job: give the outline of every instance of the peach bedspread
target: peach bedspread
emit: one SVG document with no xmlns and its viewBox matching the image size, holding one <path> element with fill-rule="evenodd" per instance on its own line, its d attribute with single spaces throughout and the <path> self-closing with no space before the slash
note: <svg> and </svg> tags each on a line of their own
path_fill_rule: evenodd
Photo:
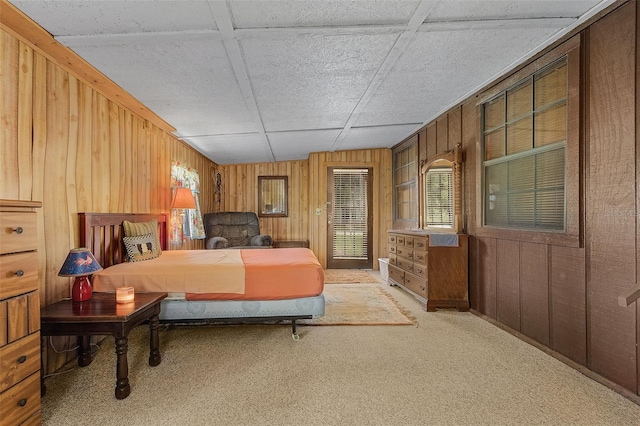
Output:
<svg viewBox="0 0 640 426">
<path fill-rule="evenodd" d="M 306 248 L 285 248 L 281 249 L 245 250 L 206 250 L 164 251 L 159 258 L 141 262 L 125 263 L 109 267 L 94 276 L 94 291 L 115 291 L 115 288 L 124 285 L 133 287 L 139 291 L 160 291 L 184 293 L 187 300 L 275 300 L 317 296 L 322 293 L 324 285 L 323 269 L 313 252 Z M 202 264 L 197 266 L 191 263 L 181 264 L 180 254 L 165 256 L 174 253 L 186 253 L 198 258 Z M 217 252 L 217 256 L 222 256 L 223 267 L 208 258 Z M 239 278 L 239 269 L 234 256 L 240 259 L 243 278 Z M 156 265 L 160 265 L 163 272 L 156 275 Z M 172 261 L 164 264 L 163 259 Z"/>
<path fill-rule="evenodd" d="M 306 248 L 283 248 L 279 249 L 254 249 L 240 250 L 245 267 L 245 294 L 224 293 L 206 294 L 187 293 L 184 299 L 191 300 L 276 300 L 318 296 L 323 292 L 324 284 L 324 276 L 322 267 L 313 252 Z"/>
<path fill-rule="evenodd" d="M 139 291 L 174 292 L 182 293 L 191 292 L 225 292 L 237 294 L 243 294 L 245 290 L 245 270 L 241 255 L 237 250 L 165 250 L 158 258 L 136 262 L 127 262 L 114 265 L 103 270 L 93 276 L 93 291 L 114 291 L 117 287 L 130 286 Z"/>
</svg>

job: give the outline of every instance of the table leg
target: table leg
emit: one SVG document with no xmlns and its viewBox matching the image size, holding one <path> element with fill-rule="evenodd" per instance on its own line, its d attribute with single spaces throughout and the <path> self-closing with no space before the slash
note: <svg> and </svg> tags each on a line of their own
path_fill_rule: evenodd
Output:
<svg viewBox="0 0 640 426">
<path fill-rule="evenodd" d="M 78 336 L 78 366 L 83 367 L 88 366 L 92 361 L 91 355 L 90 340 L 90 336 L 84 335 L 86 336 Z"/>
<path fill-rule="evenodd" d="M 149 366 L 158 366 L 161 362 L 161 357 L 159 349 L 159 338 L 158 334 L 159 324 L 159 315 L 155 315 L 149 318 L 150 334 L 150 347 Z"/>
<path fill-rule="evenodd" d="M 128 337 L 115 337 L 115 347 L 117 358 L 117 378 L 115 392 L 115 397 L 118 399 L 123 399 L 130 395 L 130 386 L 128 376 L 128 362 L 127 358 L 128 344 Z"/>
</svg>

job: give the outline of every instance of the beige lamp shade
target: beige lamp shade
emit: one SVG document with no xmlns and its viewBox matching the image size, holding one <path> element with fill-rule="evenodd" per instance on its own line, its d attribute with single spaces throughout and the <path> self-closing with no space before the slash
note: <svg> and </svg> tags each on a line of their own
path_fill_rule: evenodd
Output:
<svg viewBox="0 0 640 426">
<path fill-rule="evenodd" d="M 176 209 L 196 209 L 196 202 L 192 192 L 189 188 L 179 187 L 181 188 L 176 188 L 171 205 L 171 208 Z"/>
</svg>

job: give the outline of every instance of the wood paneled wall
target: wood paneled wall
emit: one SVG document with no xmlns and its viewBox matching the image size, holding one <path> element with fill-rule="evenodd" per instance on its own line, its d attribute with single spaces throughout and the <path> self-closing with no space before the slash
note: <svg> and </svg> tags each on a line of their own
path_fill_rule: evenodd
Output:
<svg viewBox="0 0 640 426">
<path fill-rule="evenodd" d="M 392 229 L 392 154 L 390 149 L 371 149 L 369 150 L 360 150 L 316 153 L 312 153 L 309 158 L 309 204 L 310 216 L 309 239 L 313 250 L 323 266 L 326 267 L 327 261 L 327 215 L 326 211 L 327 193 L 327 168 L 334 166 L 373 167 L 373 173 L 373 259 L 374 269 L 378 269 L 378 257 L 386 257 L 387 249 L 387 231 Z M 316 209 L 321 209 L 321 214 L 316 216 Z"/>
<path fill-rule="evenodd" d="M 259 217 L 261 233 L 271 235 L 274 240 L 288 240 L 308 239 L 309 217 L 309 196 L 308 192 L 309 178 L 309 169 L 308 160 L 294 161 L 270 163 L 259 163 L 219 166 L 218 171 L 222 174 L 223 191 L 222 196 L 223 202 L 221 211 L 247 211 L 258 212 L 258 176 L 288 176 L 288 217 Z"/>
<path fill-rule="evenodd" d="M 312 153 L 308 160 L 271 163 L 228 165 L 219 166 L 218 171 L 222 174 L 223 186 L 223 211 L 258 211 L 257 200 L 257 184 L 258 176 L 280 175 L 288 177 L 289 188 L 288 197 L 289 216 L 285 218 L 260 218 L 261 232 L 271 235 L 274 239 L 293 240 L 305 239 L 310 241 L 310 247 L 325 268 L 327 259 L 327 217 L 325 204 L 327 200 L 327 167 L 344 165 L 373 167 L 374 251 L 374 269 L 378 268 L 377 261 L 378 253 L 386 253 L 387 236 L 386 231 L 391 228 L 391 193 L 392 178 L 390 149 L 373 149 L 317 153 Z M 321 209 L 321 215 L 316 214 L 317 208 Z"/>
<path fill-rule="evenodd" d="M 482 228 L 480 209 L 481 186 L 475 179 L 480 176 L 480 109 L 475 95 L 426 125 L 420 133 L 420 158 L 433 156 L 452 148 L 457 140 L 462 143 L 464 153 L 463 192 L 464 228 L 472 237 L 470 245 L 469 284 L 472 309 L 486 318 L 635 400 L 640 390 L 640 310 L 638 306 L 622 307 L 617 304 L 617 297 L 636 286 L 640 239 L 637 217 L 640 213 L 640 192 L 637 167 L 640 156 L 640 63 L 640 12 L 635 1 L 620 2 L 580 30 L 580 60 L 571 63 L 583 75 L 580 90 L 580 111 L 573 111 L 568 119 L 580 122 L 580 155 L 568 159 L 567 173 L 578 174 L 579 187 L 566 192 L 571 202 L 579 203 L 579 220 L 585 224 L 580 227 L 580 245 L 559 242 L 541 243 L 527 239 L 525 234 L 506 237 Z"/>
<path fill-rule="evenodd" d="M 203 194 L 212 193 L 212 175 L 215 164 L 165 131 L 98 91 L 31 43 L 3 25 L 0 31 L 0 67 L 1 83 L 0 120 L 2 124 L 0 136 L 0 198 L 42 201 L 43 207 L 38 212 L 41 304 L 48 304 L 70 296 L 71 279 L 56 276 L 70 248 L 79 247 L 78 212 L 168 212 L 170 208 L 170 167 L 172 159 L 197 169 L 201 177 Z M 48 371 L 54 371 L 66 361 L 65 356 L 48 356 Z M 204 248 L 203 240 L 175 244 L 173 248 Z M 213 207 L 213 201 L 206 198 L 200 201 L 204 211 L 210 211 Z"/>
</svg>

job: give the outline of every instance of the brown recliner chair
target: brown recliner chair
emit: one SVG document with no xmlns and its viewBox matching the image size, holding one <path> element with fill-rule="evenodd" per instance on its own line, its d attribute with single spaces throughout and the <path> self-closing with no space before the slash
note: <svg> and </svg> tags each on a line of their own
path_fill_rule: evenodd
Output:
<svg viewBox="0 0 640 426">
<path fill-rule="evenodd" d="M 206 249 L 221 249 L 232 248 L 236 249 L 259 248 L 270 248 L 273 242 L 271 236 L 260 233 L 258 216 L 253 212 L 223 212 L 219 213 L 207 213 L 203 217 L 206 239 L 205 245 Z"/>
</svg>

